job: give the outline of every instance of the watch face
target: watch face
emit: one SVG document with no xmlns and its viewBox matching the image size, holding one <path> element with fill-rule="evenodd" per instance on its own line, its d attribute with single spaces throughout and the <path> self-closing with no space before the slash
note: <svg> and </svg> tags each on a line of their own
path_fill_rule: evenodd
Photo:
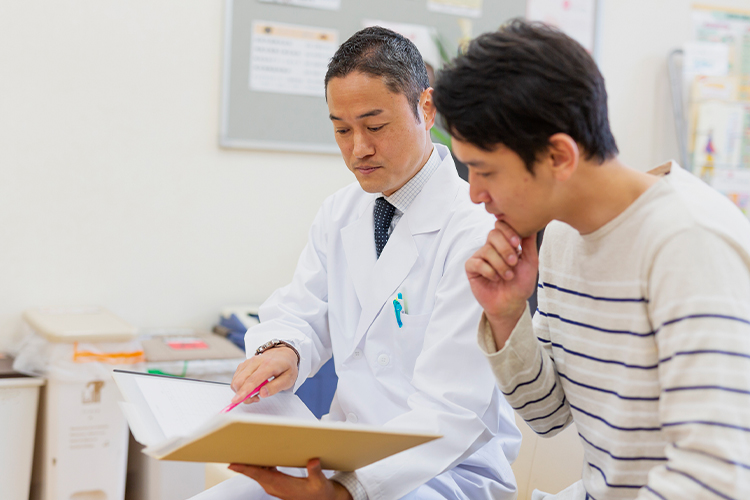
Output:
<svg viewBox="0 0 750 500">
<path fill-rule="evenodd" d="M 281 342 L 275 339 L 269 341 L 262 345 L 259 349 L 260 353 L 271 348 L 279 344 Z"/>
</svg>

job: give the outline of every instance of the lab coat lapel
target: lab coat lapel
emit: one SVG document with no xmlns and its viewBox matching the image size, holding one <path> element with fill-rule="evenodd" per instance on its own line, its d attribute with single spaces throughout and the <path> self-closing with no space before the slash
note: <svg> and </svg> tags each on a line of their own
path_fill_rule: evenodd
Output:
<svg viewBox="0 0 750 500">
<path fill-rule="evenodd" d="M 371 278 L 371 299 L 364 305 L 355 337 L 355 344 L 359 342 L 360 338 L 367 330 L 383 307 L 388 307 L 387 301 L 396 291 L 398 287 L 408 275 L 418 257 L 418 251 L 406 218 L 402 217 L 394 229 L 380 257 L 375 264 Z"/>
<path fill-rule="evenodd" d="M 362 312 L 355 335 L 354 345 L 357 345 L 383 307 L 393 307 L 386 302 L 397 292 L 398 288 L 407 277 L 419 256 L 418 249 L 413 235 L 441 230 L 461 182 L 456 172 L 452 158 L 446 149 L 443 161 L 395 227 L 380 257 L 373 265 L 371 259 L 362 263 L 369 269 L 367 276 L 359 270 L 360 285 L 355 284 L 362 308 Z M 369 225 L 361 222 L 362 226 L 367 226 L 366 232 L 361 227 L 347 235 L 353 239 L 350 243 L 352 250 L 359 247 L 361 241 L 352 241 L 355 237 L 367 242 L 370 256 L 375 257 L 372 212 L 372 208 L 367 209 L 363 218 L 369 219 Z M 353 270 L 355 260 L 349 260 L 349 270 Z"/>
<path fill-rule="evenodd" d="M 352 280 L 358 299 L 363 310 L 366 309 L 366 305 L 372 302 L 372 279 L 373 269 L 376 263 L 376 256 L 374 240 L 374 227 L 373 214 L 374 196 L 368 196 L 366 200 L 361 207 L 361 211 L 358 220 L 340 230 L 345 256 L 346 255 L 348 272 Z"/>
</svg>

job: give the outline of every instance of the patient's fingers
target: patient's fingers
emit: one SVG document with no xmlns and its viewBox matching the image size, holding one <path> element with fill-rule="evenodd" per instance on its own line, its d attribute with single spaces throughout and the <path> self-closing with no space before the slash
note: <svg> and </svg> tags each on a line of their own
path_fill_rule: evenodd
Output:
<svg viewBox="0 0 750 500">
<path fill-rule="evenodd" d="M 498 229 L 493 229 L 488 235 L 487 244 L 492 246 L 497 254 L 500 256 L 503 262 L 496 269 L 499 275 L 503 276 L 506 271 L 509 270 L 518 263 L 518 247 L 520 240 L 515 236 L 509 239 L 504 232 Z M 519 243 L 514 245 L 510 240 L 514 238 L 518 239 Z"/>
<path fill-rule="evenodd" d="M 490 281 L 498 281 L 500 278 L 495 270 L 487 261 L 484 257 L 480 249 L 466 262 L 465 267 L 466 272 L 469 279 L 480 277 L 484 278 Z"/>
<path fill-rule="evenodd" d="M 497 221 L 495 224 L 495 229 L 501 232 L 509 242 L 514 248 L 518 248 L 521 243 L 521 238 L 516 231 L 503 221 Z"/>
</svg>

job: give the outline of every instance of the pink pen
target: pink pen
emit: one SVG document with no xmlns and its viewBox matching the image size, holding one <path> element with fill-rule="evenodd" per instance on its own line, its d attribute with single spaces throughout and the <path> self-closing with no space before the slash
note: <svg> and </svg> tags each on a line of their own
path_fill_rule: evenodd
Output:
<svg viewBox="0 0 750 500">
<path fill-rule="evenodd" d="M 223 409 L 220 413 L 226 413 L 230 411 L 234 408 L 248 399 L 253 397 L 259 394 L 261 388 L 269 382 L 267 379 L 258 386 L 249 394 L 242 400 L 236 403 L 232 403 Z"/>
</svg>

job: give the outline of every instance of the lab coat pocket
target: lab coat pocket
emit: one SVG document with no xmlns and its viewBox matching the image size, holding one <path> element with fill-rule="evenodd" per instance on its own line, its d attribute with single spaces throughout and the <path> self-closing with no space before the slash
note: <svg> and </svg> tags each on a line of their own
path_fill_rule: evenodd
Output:
<svg viewBox="0 0 750 500">
<path fill-rule="evenodd" d="M 401 315 L 403 326 L 395 329 L 394 333 L 396 337 L 396 346 L 398 346 L 399 364 L 405 376 L 411 379 L 417 359 L 422 350 L 426 329 L 430 319 L 431 313 L 415 315 L 403 314 Z"/>
</svg>

